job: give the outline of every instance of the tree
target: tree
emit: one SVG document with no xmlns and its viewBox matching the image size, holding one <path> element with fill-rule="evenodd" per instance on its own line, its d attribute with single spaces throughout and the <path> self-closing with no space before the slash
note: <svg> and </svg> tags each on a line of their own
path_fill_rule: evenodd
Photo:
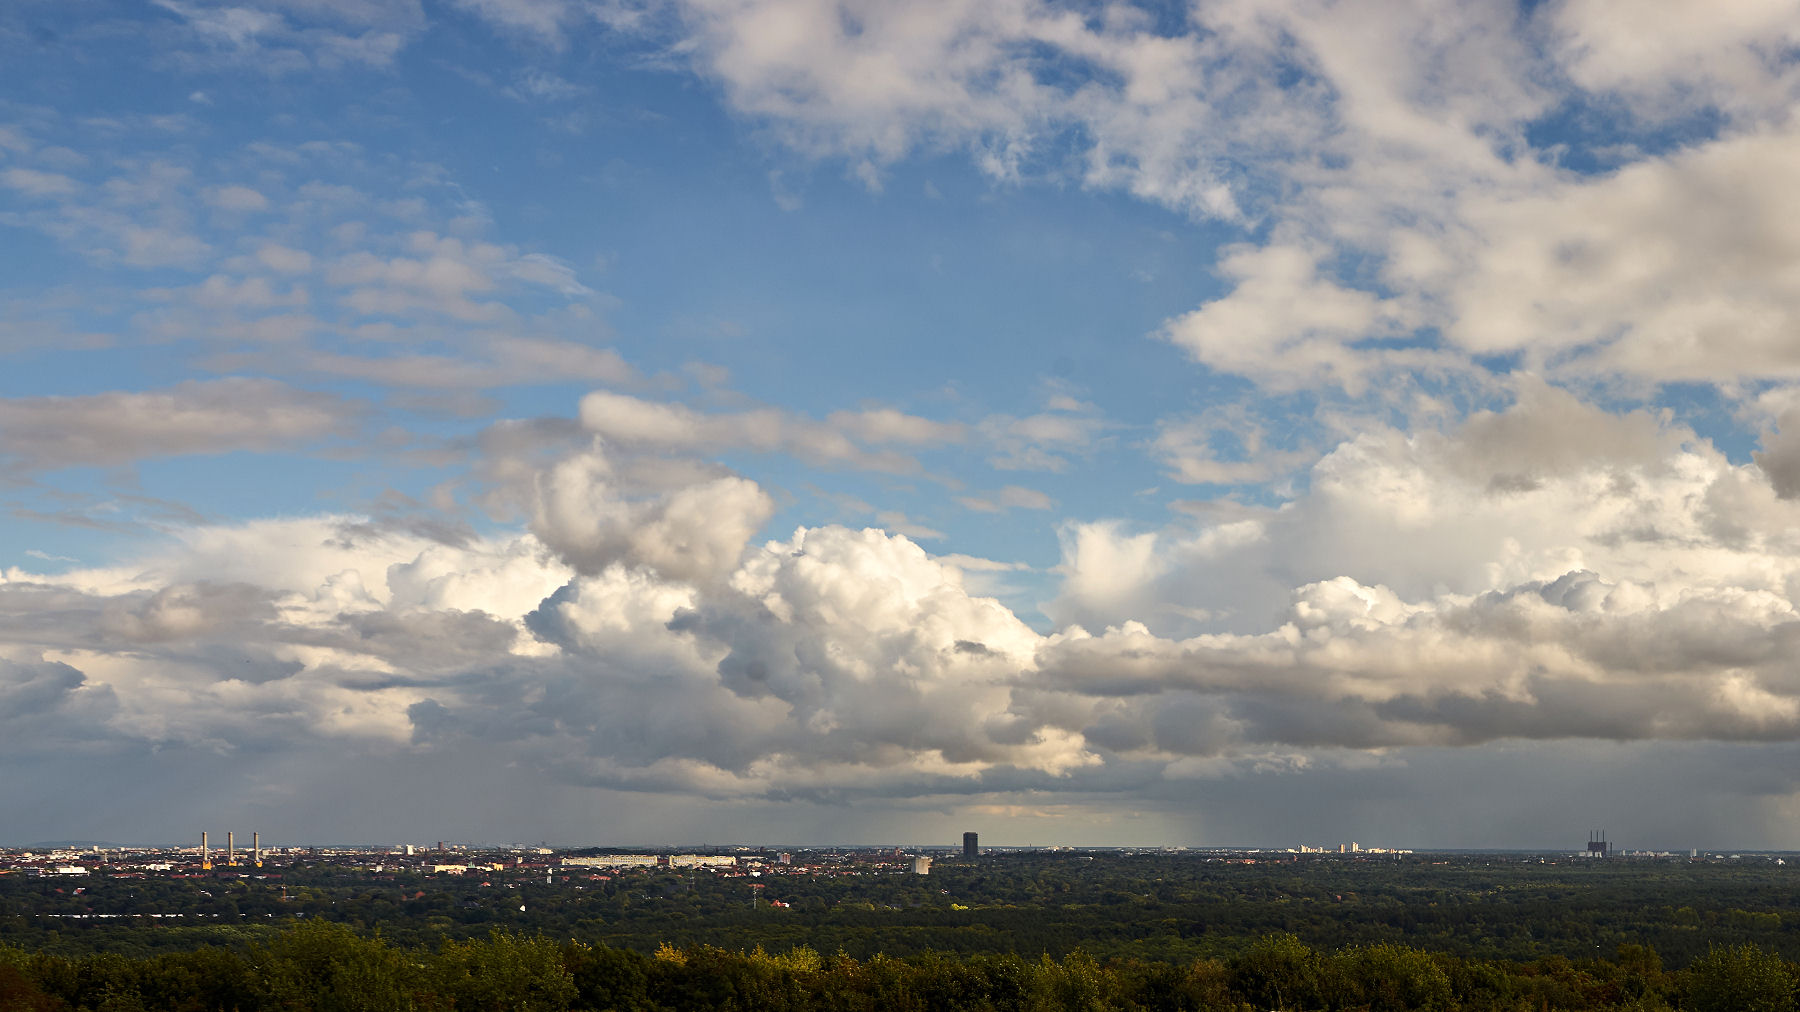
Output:
<svg viewBox="0 0 1800 1012">
<path fill-rule="evenodd" d="M 1765 952 L 1753 943 L 1729 948 L 1714 947 L 1690 965 L 1687 971 L 1686 1004 L 1697 1012 L 1794 1012 L 1796 981 L 1792 968 L 1777 955 Z"/>
<path fill-rule="evenodd" d="M 0 953 L 0 1012 L 55 1012 L 61 1004 L 37 987 L 15 963 L 8 961 Z"/>
<path fill-rule="evenodd" d="M 434 1007 L 452 1008 L 459 1012 L 562 1012 L 570 1007 L 577 994 L 576 983 L 564 965 L 561 947 L 547 939 L 524 937 L 496 930 L 485 940 L 446 943 L 430 963 L 425 982 L 435 1001 Z"/>
<path fill-rule="evenodd" d="M 1046 1012 L 1106 1012 L 1109 1006 L 1107 999 L 1108 977 L 1086 952 L 1079 949 L 1064 957 L 1060 964 L 1044 955 L 1038 968 L 1038 1007 Z"/>
<path fill-rule="evenodd" d="M 310 918 L 276 936 L 266 945 L 253 949 L 250 958 L 261 974 L 264 1006 L 271 1009 L 319 1012 L 401 1012 L 412 1009 L 418 967 L 401 952 L 379 939 L 362 939 L 346 926 Z"/>
<path fill-rule="evenodd" d="M 1286 1010 L 1316 1007 L 1322 1004 L 1320 993 L 1321 961 L 1317 953 L 1292 934 L 1266 935 L 1231 962 L 1232 990 L 1264 1009 Z"/>
<path fill-rule="evenodd" d="M 649 997 L 649 978 L 644 957 L 632 952 L 603 945 L 591 946 L 571 942 L 563 949 L 563 963 L 576 988 L 576 1001 L 581 1008 L 603 1011 L 636 1012 L 656 1007 Z"/>
<path fill-rule="evenodd" d="M 1338 955 L 1335 961 L 1356 996 L 1349 1004 L 1364 1006 L 1372 1012 L 1437 1012 L 1454 1007 L 1450 978 L 1432 957 L 1425 952 L 1402 945 L 1383 944 L 1351 949 Z"/>
</svg>

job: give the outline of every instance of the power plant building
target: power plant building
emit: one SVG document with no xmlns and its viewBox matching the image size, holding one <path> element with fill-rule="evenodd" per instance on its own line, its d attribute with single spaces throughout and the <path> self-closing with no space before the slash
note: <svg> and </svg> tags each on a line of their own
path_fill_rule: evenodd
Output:
<svg viewBox="0 0 1800 1012">
<path fill-rule="evenodd" d="M 973 859 L 979 856 L 978 832 L 964 832 L 963 837 L 963 857 Z"/>
</svg>

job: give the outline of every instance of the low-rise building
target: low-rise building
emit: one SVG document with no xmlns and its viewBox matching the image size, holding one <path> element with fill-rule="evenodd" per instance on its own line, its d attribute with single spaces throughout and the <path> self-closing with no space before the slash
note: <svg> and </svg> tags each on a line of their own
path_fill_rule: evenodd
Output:
<svg viewBox="0 0 1800 1012">
<path fill-rule="evenodd" d="M 561 864 L 565 867 L 653 867 L 659 865 L 661 860 L 657 855 L 637 854 L 617 854 L 583 857 L 570 857 L 562 859 Z"/>
<path fill-rule="evenodd" d="M 669 860 L 669 866 L 673 868 L 692 867 L 712 868 L 717 867 L 734 867 L 738 864 L 735 856 L 723 856 L 688 854 L 671 856 Z"/>
</svg>

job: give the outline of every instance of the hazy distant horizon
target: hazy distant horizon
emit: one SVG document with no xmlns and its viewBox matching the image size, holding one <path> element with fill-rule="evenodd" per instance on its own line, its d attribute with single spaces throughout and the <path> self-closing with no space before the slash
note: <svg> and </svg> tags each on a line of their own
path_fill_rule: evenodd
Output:
<svg viewBox="0 0 1800 1012">
<path fill-rule="evenodd" d="M 891 840 L 868 842 L 663 842 L 645 843 L 444 841 L 400 840 L 376 842 L 325 841 L 262 843 L 264 851 L 311 849 L 379 850 L 415 847 L 415 856 L 428 856 L 441 841 L 447 850 L 520 850 L 547 849 L 558 852 L 589 850 L 635 853 L 675 853 L 748 850 L 768 853 L 841 850 L 938 850 L 961 855 L 961 839 L 941 842 Z M 982 851 L 1017 852 L 1060 850 L 1085 851 L 1127 851 L 1172 850 L 1200 853 L 1292 853 L 1299 857 L 1300 842 L 1227 845 L 1135 844 L 993 843 L 981 840 Z M 1555 856 L 1581 856 L 1586 841 L 1576 846 L 1507 846 L 1451 847 L 1417 846 L 1404 843 L 1364 844 L 1359 841 L 1343 841 L 1346 848 L 1353 842 L 1362 845 L 1361 855 L 1380 857 L 1371 848 L 1421 855 L 1439 854 Z M 104 850 L 158 849 L 199 849 L 198 837 L 190 841 L 139 842 L 57 839 L 20 843 L 0 842 L 0 850 L 100 848 Z M 1702 855 L 1782 856 L 1800 853 L 1800 849 L 1767 849 L 1732 847 L 1676 847 L 1627 844 L 1614 841 L 1615 854 L 1643 851 L 1683 856 L 1696 849 Z M 1304 842 L 1313 849 L 1306 856 L 1339 856 L 1338 843 Z M 226 848 L 215 839 L 211 849 L 222 854 Z M 1355 856 L 1360 852 L 1344 851 L 1341 856 Z M 249 852 L 247 846 L 239 845 L 239 853 Z"/>
</svg>

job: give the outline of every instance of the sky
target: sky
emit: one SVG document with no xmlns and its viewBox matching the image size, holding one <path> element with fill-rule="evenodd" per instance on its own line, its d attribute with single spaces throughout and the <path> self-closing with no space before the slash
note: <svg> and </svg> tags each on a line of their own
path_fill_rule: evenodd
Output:
<svg viewBox="0 0 1800 1012">
<path fill-rule="evenodd" d="M 1789 0 L 1047 2 L 1043 0 L 18 0 L 0 9 L 0 840 L 179 841 L 231 829 L 281 843 L 478 841 L 633 846 L 685 843 L 955 843 L 966 829 L 995 845 L 1570 847 L 1601 826 L 1623 847 L 1800 849 L 1800 7 Z"/>
</svg>

